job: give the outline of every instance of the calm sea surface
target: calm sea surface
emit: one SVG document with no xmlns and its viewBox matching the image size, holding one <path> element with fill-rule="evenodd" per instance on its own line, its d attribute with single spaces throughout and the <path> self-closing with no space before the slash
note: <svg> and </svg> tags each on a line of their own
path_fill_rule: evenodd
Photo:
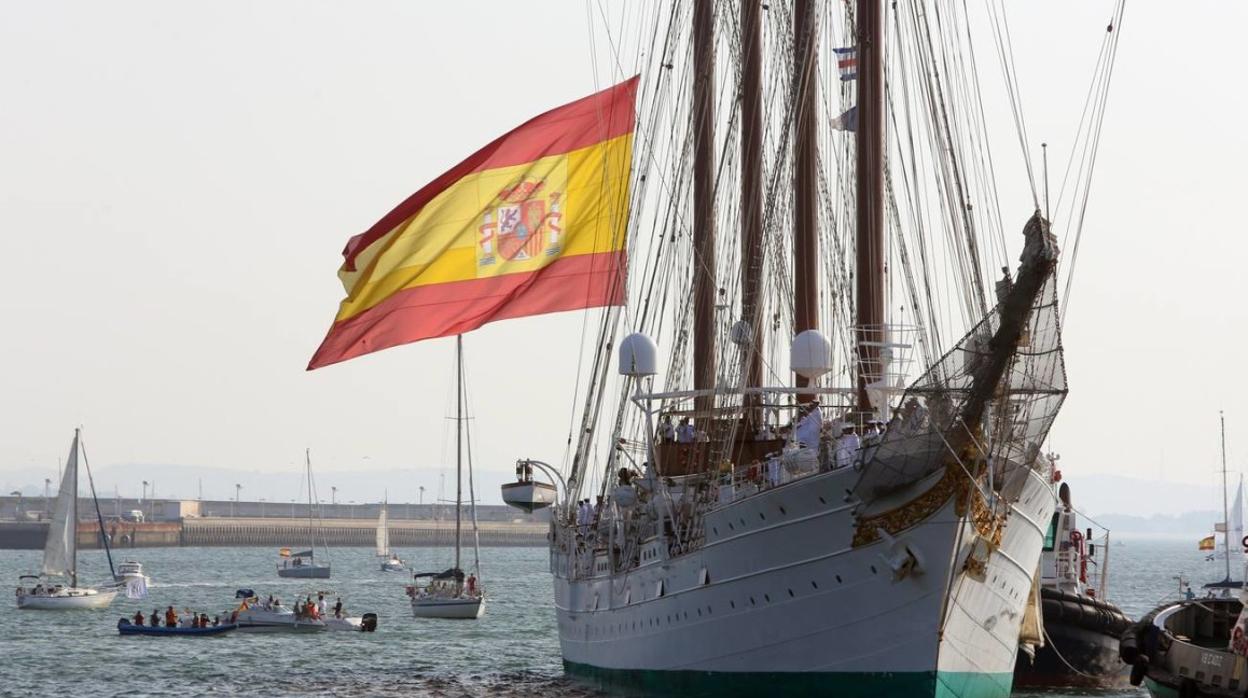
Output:
<svg viewBox="0 0 1248 698">
<path fill-rule="evenodd" d="M 154 581 L 146 601 L 117 600 L 109 610 L 68 612 L 16 611 L 11 601 L 0 613 L 0 696 L 180 696 L 216 693 L 235 696 L 318 695 L 524 696 L 529 695 L 598 695 L 562 675 L 545 548 L 499 548 L 482 550 L 483 575 L 491 600 L 481 621 L 413 620 L 403 591 L 408 575 L 381 572 L 371 549 L 339 548 L 332 549 L 333 579 L 316 582 L 278 579 L 274 571 L 275 550 L 256 548 L 171 548 L 123 551 L 119 558 L 139 560 Z M 372 611 L 381 616 L 377 633 L 329 633 L 310 636 L 236 634 L 202 639 L 119 637 L 114 626 L 118 618 L 171 605 L 216 614 L 233 607 L 233 591 L 242 586 L 289 601 L 318 587 L 341 595 L 351 615 Z M 1223 563 L 1205 562 L 1192 540 L 1129 539 L 1111 549 L 1110 597 L 1134 619 L 1176 592 L 1179 573 L 1196 584 L 1222 577 Z M 40 551 L 0 551 L 0 577 L 15 583 L 18 573 L 38 568 Z M 431 549 L 402 550 L 403 557 L 423 571 L 449 567 L 449 552 Z M 108 572 L 103 552 L 80 553 L 81 578 L 86 582 L 103 580 Z M 1144 693 L 1130 690 L 1069 695 L 1137 696 Z M 1019 694 L 1054 698 L 1064 693 Z"/>
</svg>

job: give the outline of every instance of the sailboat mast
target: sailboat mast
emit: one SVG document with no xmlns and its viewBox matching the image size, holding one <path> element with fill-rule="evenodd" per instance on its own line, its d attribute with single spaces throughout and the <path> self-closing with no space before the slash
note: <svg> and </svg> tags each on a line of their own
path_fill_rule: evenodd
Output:
<svg viewBox="0 0 1248 698">
<path fill-rule="evenodd" d="M 742 318 L 748 333 L 743 353 L 746 388 L 760 387 L 763 379 L 763 340 L 760 295 L 761 278 L 764 262 L 764 254 L 761 213 L 762 209 L 762 141 L 763 131 L 761 97 L 761 1 L 745 0 L 741 4 L 742 57 L 741 110 L 742 118 L 741 133 L 742 145 L 741 182 L 741 234 Z M 749 394 L 746 398 L 746 420 L 752 427 L 760 417 L 756 414 L 760 396 Z"/>
<path fill-rule="evenodd" d="M 1230 530 L 1229 511 L 1227 499 L 1227 477 L 1225 435 L 1225 422 L 1223 413 L 1219 411 L 1221 439 L 1222 479 L 1222 487 L 1224 511 L 1223 524 L 1226 578 L 1229 582 L 1231 577 Z"/>
<path fill-rule="evenodd" d="M 858 64 L 858 111 L 856 149 L 857 195 L 856 228 L 856 301 L 858 337 L 857 405 L 860 412 L 869 412 L 872 408 L 866 386 L 882 378 L 878 343 L 884 342 L 884 199 L 883 176 L 884 144 L 884 92 L 882 3 L 878 0 L 858 0 L 856 13 L 857 31 L 856 53 Z"/>
<path fill-rule="evenodd" d="M 73 553 L 70 559 L 71 567 L 70 566 L 71 587 L 78 587 L 77 566 L 77 533 L 79 488 L 77 468 L 78 455 L 80 451 L 80 430 L 75 428 L 75 435 L 73 444 L 75 469 L 72 485 L 73 496 L 70 500 L 69 513 L 66 524 L 69 528 L 69 537 L 74 541 L 73 548 Z"/>
<path fill-rule="evenodd" d="M 310 468 L 310 448 L 305 448 L 305 460 L 309 509 L 308 507 L 310 549 L 313 554 L 313 560 L 315 560 L 315 527 L 313 517 L 313 505 L 312 478 Z"/>
<path fill-rule="evenodd" d="M 694 61 L 693 92 L 694 160 L 694 206 L 693 229 L 694 265 L 693 372 L 695 390 L 713 390 L 716 382 L 715 309 L 717 287 L 716 276 L 716 240 L 714 200 L 714 145 L 715 49 L 713 0 L 695 0 L 693 14 Z M 714 404 L 713 394 L 695 398 L 695 409 L 699 418 L 710 415 Z"/>
<path fill-rule="evenodd" d="M 794 87 L 797 103 L 794 128 L 794 212 L 795 224 L 793 244 L 794 284 L 794 335 L 818 327 L 819 304 L 818 291 L 818 136 L 817 83 L 818 23 L 815 0 L 799 0 L 794 5 L 794 43 L 796 50 L 794 65 Z M 796 380 L 799 387 L 808 386 L 812 381 L 799 375 Z M 808 396 L 799 396 L 802 401 L 809 400 Z"/>
<path fill-rule="evenodd" d="M 463 446 L 462 442 L 463 430 L 463 364 L 462 335 L 457 335 L 457 370 L 456 445 L 456 510 L 455 533 L 455 562 L 454 569 L 461 570 L 461 523 L 462 477 L 462 460 Z"/>
</svg>

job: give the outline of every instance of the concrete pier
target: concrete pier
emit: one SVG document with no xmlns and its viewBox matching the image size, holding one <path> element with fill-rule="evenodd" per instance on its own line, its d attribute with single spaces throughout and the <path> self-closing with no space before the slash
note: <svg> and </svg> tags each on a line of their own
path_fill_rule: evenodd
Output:
<svg viewBox="0 0 1248 698">
<path fill-rule="evenodd" d="M 255 546 L 305 548 L 310 540 L 308 521 L 296 519 L 205 517 L 168 521 L 147 522 L 107 521 L 105 525 L 113 548 L 199 546 Z M 542 546 L 546 544 L 547 524 L 529 521 L 485 521 L 479 523 L 481 546 Z M 454 521 L 418 521 L 391 521 L 389 526 L 391 545 L 395 548 L 450 545 L 454 537 Z M 357 519 L 328 519 L 321 522 L 316 545 L 368 547 L 375 545 L 376 521 Z M 45 522 L 0 521 L 0 549 L 43 549 L 49 525 Z M 84 520 L 78 523 L 77 539 L 80 549 L 101 548 L 97 522 Z M 472 544 L 471 524 L 465 523 L 463 533 L 465 544 Z"/>
</svg>

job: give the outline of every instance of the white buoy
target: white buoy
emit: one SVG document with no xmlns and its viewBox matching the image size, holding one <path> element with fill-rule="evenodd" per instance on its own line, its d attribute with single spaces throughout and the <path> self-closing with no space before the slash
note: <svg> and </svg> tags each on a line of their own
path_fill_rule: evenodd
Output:
<svg viewBox="0 0 1248 698">
<path fill-rule="evenodd" d="M 791 371 L 803 377 L 812 380 L 832 370 L 832 348 L 829 340 L 818 330 L 811 329 L 799 333 L 792 342 L 790 355 Z"/>
<path fill-rule="evenodd" d="M 628 334 L 622 341 L 619 348 L 619 374 L 631 377 L 642 377 L 657 375 L 657 348 L 654 342 L 647 336 L 641 333 Z"/>
</svg>

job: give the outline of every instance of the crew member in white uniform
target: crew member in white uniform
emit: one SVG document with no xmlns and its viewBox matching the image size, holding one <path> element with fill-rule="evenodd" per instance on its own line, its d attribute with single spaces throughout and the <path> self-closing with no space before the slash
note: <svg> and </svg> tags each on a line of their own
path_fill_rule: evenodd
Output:
<svg viewBox="0 0 1248 698">
<path fill-rule="evenodd" d="M 799 445 L 810 448 L 817 448 L 822 430 L 822 416 L 818 402 L 812 402 L 810 407 L 806 413 L 800 420 L 796 429 L 795 438 Z"/>
<path fill-rule="evenodd" d="M 855 459 L 858 455 L 861 444 L 860 436 L 854 431 L 855 427 L 850 421 L 843 424 L 843 435 L 838 439 L 836 447 L 836 463 L 838 468 L 853 465 Z"/>
</svg>

